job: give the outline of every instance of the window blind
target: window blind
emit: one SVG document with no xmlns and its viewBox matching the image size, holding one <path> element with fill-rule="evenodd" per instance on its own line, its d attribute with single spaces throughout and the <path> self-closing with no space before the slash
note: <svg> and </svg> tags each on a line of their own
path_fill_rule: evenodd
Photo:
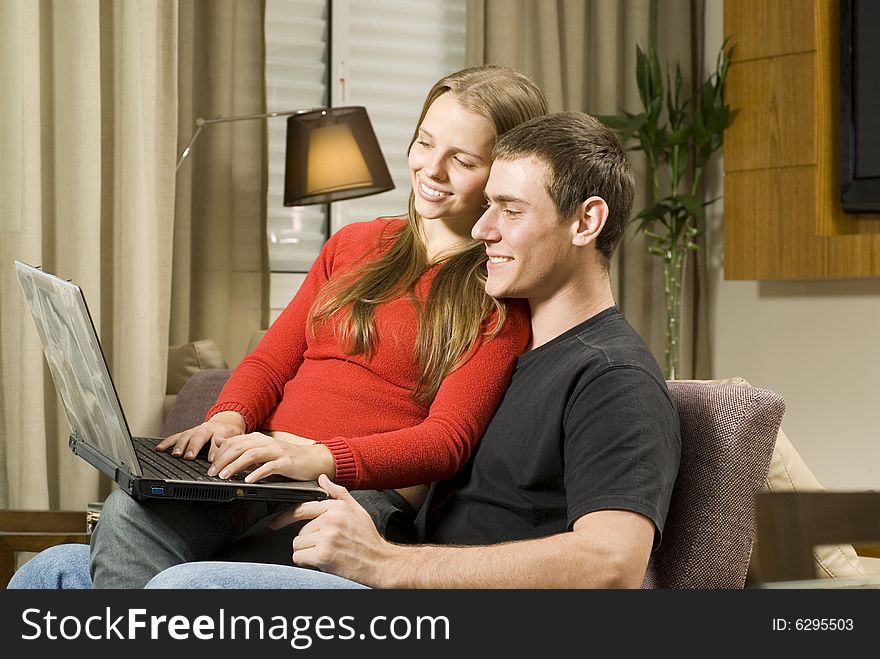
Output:
<svg viewBox="0 0 880 659">
<path fill-rule="evenodd" d="M 437 79 L 464 66 L 466 0 L 267 0 L 265 22 L 267 110 L 292 110 L 322 106 L 365 105 L 396 187 L 393 191 L 331 204 L 331 232 L 352 222 L 405 213 L 410 187 L 406 151 L 425 96 Z M 269 189 L 267 198 L 270 266 L 272 273 L 271 303 L 273 320 L 293 294 L 328 236 L 324 234 L 324 205 L 285 208 L 282 204 L 286 121 L 282 118 L 269 119 Z"/>
<path fill-rule="evenodd" d="M 464 67 L 466 0 L 333 0 L 332 96 L 334 105 L 362 105 L 366 107 L 395 184 L 394 190 L 376 195 L 332 204 L 332 230 L 355 221 L 405 212 L 410 188 L 406 152 L 427 91 L 441 76 Z"/>
<path fill-rule="evenodd" d="M 287 111 L 325 107 L 327 103 L 328 10 L 326 0 L 267 0 L 265 17 L 266 77 L 267 111 Z M 267 215 L 270 269 L 275 272 L 306 272 L 312 264 L 325 240 L 325 206 L 321 204 L 297 207 L 283 207 L 287 116 L 268 119 L 268 170 Z"/>
</svg>

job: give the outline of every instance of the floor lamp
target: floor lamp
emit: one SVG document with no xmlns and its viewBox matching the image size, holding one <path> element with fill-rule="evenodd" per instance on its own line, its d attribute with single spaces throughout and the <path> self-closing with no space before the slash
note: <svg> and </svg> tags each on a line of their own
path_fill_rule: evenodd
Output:
<svg viewBox="0 0 880 659">
<path fill-rule="evenodd" d="M 394 185 L 365 107 L 358 106 L 271 112 L 232 116 L 219 116 L 212 119 L 197 118 L 195 131 L 177 161 L 177 172 L 193 151 L 194 145 L 205 127 L 220 123 L 287 117 L 287 131 L 284 167 L 284 207 L 325 204 L 324 225 L 321 230 L 322 240 L 326 240 L 331 234 L 330 202 L 376 194 L 394 189 Z"/>
<path fill-rule="evenodd" d="M 325 203 L 375 194 L 393 189 L 394 185 L 365 108 L 361 106 L 350 106 L 232 116 L 221 116 L 211 119 L 197 118 L 195 132 L 182 152 L 177 164 L 178 170 L 191 152 L 194 144 L 205 126 L 220 123 L 288 116 L 285 170 L 284 205 L 291 206 Z"/>
<path fill-rule="evenodd" d="M 232 116 L 221 116 L 211 119 L 197 118 L 195 132 L 182 152 L 177 163 L 177 171 L 191 152 L 194 144 L 204 128 L 212 124 L 287 116 L 287 131 L 283 203 L 286 207 L 320 204 L 366 196 L 392 190 L 394 184 L 365 108 L 360 105 Z M 326 232 L 329 237 L 329 211 Z"/>
</svg>

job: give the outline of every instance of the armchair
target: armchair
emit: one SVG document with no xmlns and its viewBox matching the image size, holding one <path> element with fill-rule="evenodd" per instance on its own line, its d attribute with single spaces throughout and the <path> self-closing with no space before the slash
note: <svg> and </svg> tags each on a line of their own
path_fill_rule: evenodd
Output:
<svg viewBox="0 0 880 659">
<path fill-rule="evenodd" d="M 880 548 L 876 543 L 880 527 L 870 516 L 877 503 L 857 506 L 864 501 L 880 502 L 880 493 L 827 493 L 802 458 L 780 426 L 772 439 L 769 469 L 764 469 L 765 451 L 782 402 L 774 393 L 754 388 L 742 377 L 723 380 L 685 381 L 669 382 L 670 390 L 679 407 L 682 426 L 682 468 L 667 522 L 667 536 L 649 566 L 647 585 L 682 588 L 743 588 L 742 567 L 746 561 L 745 587 L 776 581 L 822 578 L 842 584 L 860 583 L 880 573 Z M 754 488 L 754 474 L 741 474 L 747 464 L 764 473 L 763 481 L 750 497 L 741 490 L 747 483 Z M 718 496 L 719 501 L 687 501 L 689 493 L 698 490 Z M 730 386 L 746 388 L 750 392 L 747 398 L 731 397 Z M 695 446 L 706 451 L 694 473 L 693 461 Z M 716 428 L 699 429 L 700 420 L 721 424 Z M 683 556 L 691 566 L 686 575 L 679 572 Z M 714 468 L 718 469 L 716 482 L 703 482 Z M 703 389 L 703 395 L 693 399 L 693 385 Z M 753 436 L 749 437 L 748 426 L 757 422 Z M 725 497 L 734 505 L 719 506 Z M 735 458 L 736 447 L 746 452 Z M 728 468 L 717 461 L 730 460 Z M 685 478 L 693 479 L 685 489 Z"/>
</svg>

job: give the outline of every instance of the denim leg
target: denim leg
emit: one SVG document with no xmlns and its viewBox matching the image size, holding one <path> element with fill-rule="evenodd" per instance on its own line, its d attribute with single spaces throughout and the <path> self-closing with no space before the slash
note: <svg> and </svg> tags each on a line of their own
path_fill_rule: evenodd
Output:
<svg viewBox="0 0 880 659">
<path fill-rule="evenodd" d="M 47 548 L 22 565 L 9 582 L 7 589 L 90 589 L 92 586 L 89 569 L 90 551 L 89 544 L 63 544 Z"/>
<path fill-rule="evenodd" d="M 269 505 L 261 502 L 245 502 L 211 503 L 152 500 L 138 501 L 119 489 L 115 489 L 105 502 L 99 520 L 91 536 L 91 575 L 95 588 L 141 588 L 154 576 L 166 568 L 182 563 L 209 559 L 260 520 L 270 513 Z"/>
<path fill-rule="evenodd" d="M 145 587 L 151 589 L 364 589 L 368 587 L 356 582 L 317 570 L 288 566 L 254 563 L 206 561 L 177 565 L 165 570 L 149 581 Z"/>
</svg>

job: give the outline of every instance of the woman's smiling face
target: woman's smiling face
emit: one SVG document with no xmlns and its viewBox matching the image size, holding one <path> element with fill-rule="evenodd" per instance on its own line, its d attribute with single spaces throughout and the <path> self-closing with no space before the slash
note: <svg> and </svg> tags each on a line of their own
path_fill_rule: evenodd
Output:
<svg viewBox="0 0 880 659">
<path fill-rule="evenodd" d="M 491 152 L 496 137 L 494 127 L 487 117 L 462 108 L 453 93 L 447 92 L 433 101 L 419 127 L 417 136 L 410 148 L 408 159 L 416 210 L 421 217 L 427 219 L 453 219 L 469 217 L 475 223 L 481 212 L 484 201 L 484 188 L 488 178 L 491 165 Z"/>
</svg>

